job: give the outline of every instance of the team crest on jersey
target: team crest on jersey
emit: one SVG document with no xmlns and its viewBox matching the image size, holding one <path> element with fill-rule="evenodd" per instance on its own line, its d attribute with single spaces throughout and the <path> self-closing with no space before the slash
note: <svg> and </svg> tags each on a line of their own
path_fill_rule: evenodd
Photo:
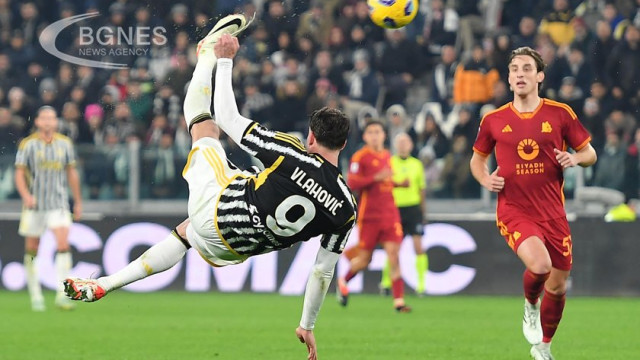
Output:
<svg viewBox="0 0 640 360">
<path fill-rule="evenodd" d="M 552 129 L 551 124 L 547 121 L 546 121 L 542 123 L 542 127 L 541 132 L 544 133 L 551 133 L 552 131 Z"/>
<path fill-rule="evenodd" d="M 378 166 L 379 164 L 379 160 L 375 159 L 373 159 L 372 164 L 374 167 Z"/>
</svg>

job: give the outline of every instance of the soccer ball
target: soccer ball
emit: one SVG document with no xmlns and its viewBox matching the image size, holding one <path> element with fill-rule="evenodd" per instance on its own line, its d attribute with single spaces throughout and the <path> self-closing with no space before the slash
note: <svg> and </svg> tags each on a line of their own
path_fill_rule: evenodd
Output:
<svg viewBox="0 0 640 360">
<path fill-rule="evenodd" d="M 418 7 L 418 0 L 368 0 L 369 11 L 369 15 L 372 21 L 377 25 L 384 28 L 395 29 L 404 27 L 414 19 L 417 13 Z"/>
</svg>

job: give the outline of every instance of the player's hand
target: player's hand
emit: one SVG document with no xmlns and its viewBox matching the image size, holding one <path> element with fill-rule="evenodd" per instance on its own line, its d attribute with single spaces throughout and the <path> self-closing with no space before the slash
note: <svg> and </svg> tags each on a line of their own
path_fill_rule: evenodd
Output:
<svg viewBox="0 0 640 360">
<path fill-rule="evenodd" d="M 380 171 L 376 173 L 373 177 L 374 181 L 382 181 L 392 177 L 393 173 L 391 169 L 389 168 L 385 168 Z"/>
<path fill-rule="evenodd" d="M 301 343 L 306 343 L 309 355 L 308 356 L 308 360 L 317 360 L 317 351 L 315 339 L 314 335 L 312 330 L 305 330 L 299 326 L 296 330 L 296 334 Z"/>
<path fill-rule="evenodd" d="M 75 202 L 73 208 L 73 215 L 74 221 L 78 221 L 81 219 L 82 215 L 82 210 L 83 210 L 81 202 Z"/>
<path fill-rule="evenodd" d="M 499 166 L 488 176 L 486 176 L 482 182 L 482 186 L 492 192 L 500 192 L 504 187 L 505 182 L 504 178 L 498 175 Z"/>
<path fill-rule="evenodd" d="M 565 169 L 576 166 L 578 163 L 578 161 L 575 155 L 565 151 L 561 151 L 557 149 L 554 148 L 554 152 L 556 156 L 556 158 L 560 165 Z"/>
<path fill-rule="evenodd" d="M 233 59 L 235 56 L 239 48 L 239 43 L 237 38 L 232 36 L 228 34 L 223 34 L 216 44 L 214 46 L 214 53 L 217 58 L 226 58 Z"/>
<path fill-rule="evenodd" d="M 34 196 L 30 194 L 23 199 L 23 206 L 29 209 L 34 209 L 36 206 L 36 200 Z"/>
<path fill-rule="evenodd" d="M 409 179 L 405 179 L 404 181 L 395 183 L 396 188 L 397 187 L 400 187 L 405 188 L 410 186 L 410 182 Z"/>
</svg>

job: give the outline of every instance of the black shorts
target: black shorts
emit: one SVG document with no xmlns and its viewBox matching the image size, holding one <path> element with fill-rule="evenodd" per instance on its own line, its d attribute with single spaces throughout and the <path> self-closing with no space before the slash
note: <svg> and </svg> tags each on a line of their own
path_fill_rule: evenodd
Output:
<svg viewBox="0 0 640 360">
<path fill-rule="evenodd" d="M 423 222 L 423 217 L 422 210 L 419 204 L 415 206 L 399 207 L 399 211 L 404 235 L 424 235 Z"/>
</svg>

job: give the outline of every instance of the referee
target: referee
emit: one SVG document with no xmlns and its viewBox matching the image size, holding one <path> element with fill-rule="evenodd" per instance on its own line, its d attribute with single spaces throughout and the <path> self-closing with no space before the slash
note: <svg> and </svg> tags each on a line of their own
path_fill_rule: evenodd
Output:
<svg viewBox="0 0 640 360">
<path fill-rule="evenodd" d="M 393 196 L 399 211 L 404 235 L 412 235 L 416 258 L 416 266 L 418 282 L 416 288 L 416 293 L 421 296 L 425 291 L 425 275 L 428 269 L 428 257 L 422 247 L 421 239 L 424 233 L 423 226 L 423 219 L 425 207 L 425 196 L 426 184 L 424 176 L 424 169 L 421 161 L 410 155 L 413 148 L 413 143 L 409 135 L 405 133 L 400 133 L 394 137 L 394 144 L 395 155 L 390 159 L 393 172 L 393 180 L 395 184 L 402 184 L 402 186 L 396 186 L 393 190 Z M 385 288 L 385 275 L 383 270 L 382 288 Z"/>
<path fill-rule="evenodd" d="M 32 310 L 37 311 L 45 311 L 45 306 L 36 265 L 36 259 L 40 238 L 47 228 L 51 229 L 56 240 L 57 248 L 55 259 L 55 266 L 59 287 L 54 304 L 61 309 L 68 310 L 73 307 L 62 290 L 62 282 L 69 274 L 72 264 L 72 260 L 68 238 L 69 230 L 72 221 L 69 206 L 67 183 L 72 191 L 74 203 L 73 213 L 77 220 L 81 217 L 82 203 L 78 173 L 75 167 L 75 156 L 72 142 L 68 137 L 57 133 L 58 123 L 56 110 L 49 106 L 43 106 L 37 112 L 35 119 L 36 132 L 22 140 L 19 146 L 15 161 L 16 170 L 15 177 L 16 187 L 23 201 L 23 208 L 18 233 L 25 238 L 25 252 L 24 263 Z"/>
</svg>

